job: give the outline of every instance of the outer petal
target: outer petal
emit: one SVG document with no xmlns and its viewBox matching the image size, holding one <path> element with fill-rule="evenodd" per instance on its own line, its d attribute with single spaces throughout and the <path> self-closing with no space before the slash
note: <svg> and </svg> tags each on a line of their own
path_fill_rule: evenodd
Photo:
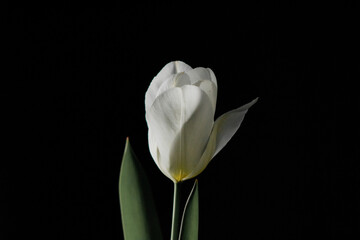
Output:
<svg viewBox="0 0 360 240">
<path fill-rule="evenodd" d="M 148 139 L 150 152 L 152 156 L 154 161 L 162 173 L 173 181 L 175 181 L 175 180 L 170 174 L 159 162 L 160 155 L 159 152 L 156 141 L 149 128 L 148 135 Z"/>
<path fill-rule="evenodd" d="M 185 63 L 181 61 L 174 61 L 165 65 L 159 73 L 154 78 L 150 84 L 150 85 L 145 95 L 145 107 L 146 111 L 150 108 L 154 101 L 156 97 L 158 91 L 163 82 L 174 74 L 191 70 L 192 68 L 188 65 Z"/>
<path fill-rule="evenodd" d="M 244 118 L 247 111 L 251 106 L 257 102 L 258 98 L 257 98 L 252 101 L 238 108 L 228 112 L 219 117 L 216 121 L 214 125 L 214 132 L 211 134 L 216 134 L 216 147 L 214 155 L 211 157 L 213 157 L 223 148 L 236 132 L 240 126 Z"/>
<path fill-rule="evenodd" d="M 180 88 L 172 88 L 157 97 L 152 106 L 146 114 L 147 123 L 157 145 L 158 151 L 157 157 L 158 163 L 164 171 L 168 172 L 176 181 L 181 181 L 184 176 L 189 174 L 197 165 L 206 146 L 213 124 L 213 110 L 210 101 L 205 92 L 195 86 L 190 85 L 186 85 Z"/>
<path fill-rule="evenodd" d="M 240 126 L 248 109 L 257 102 L 258 98 L 256 99 L 247 104 L 246 104 L 241 107 L 226 113 L 221 116 L 215 121 L 213 129 L 206 148 L 201 158 L 197 167 L 188 175 L 184 179 L 184 180 L 192 178 L 196 176 L 202 172 L 206 167 L 213 157 L 223 148 L 236 132 Z"/>
</svg>

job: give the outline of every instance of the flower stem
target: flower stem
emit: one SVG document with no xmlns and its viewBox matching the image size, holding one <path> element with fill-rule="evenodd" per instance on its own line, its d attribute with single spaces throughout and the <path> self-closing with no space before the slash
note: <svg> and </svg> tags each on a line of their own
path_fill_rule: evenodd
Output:
<svg viewBox="0 0 360 240">
<path fill-rule="evenodd" d="M 174 183 L 174 188 L 173 207 L 172 221 L 171 234 L 171 240 L 178 240 L 180 227 L 180 182 L 176 182 L 178 183 Z"/>
</svg>

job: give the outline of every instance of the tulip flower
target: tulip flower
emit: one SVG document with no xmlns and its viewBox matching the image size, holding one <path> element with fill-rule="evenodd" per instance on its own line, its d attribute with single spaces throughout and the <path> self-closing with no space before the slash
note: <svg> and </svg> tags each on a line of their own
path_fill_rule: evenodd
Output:
<svg viewBox="0 0 360 240">
<path fill-rule="evenodd" d="M 163 68 L 153 79 L 146 93 L 145 98 L 146 119 L 148 127 L 148 139 L 150 152 L 160 171 L 175 183 L 190 179 L 200 174 L 206 167 L 214 156 L 226 145 L 236 132 L 240 126 L 248 109 L 258 100 L 256 99 L 247 104 L 226 113 L 222 115 L 214 121 L 217 98 L 217 81 L 215 75 L 211 69 L 200 67 L 194 69 L 185 63 L 180 61 L 175 61 L 167 64 Z"/>
</svg>

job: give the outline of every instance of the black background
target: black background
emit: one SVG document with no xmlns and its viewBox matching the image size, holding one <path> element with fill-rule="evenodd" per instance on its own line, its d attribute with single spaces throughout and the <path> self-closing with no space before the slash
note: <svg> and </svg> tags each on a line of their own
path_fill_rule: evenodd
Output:
<svg viewBox="0 0 360 240">
<path fill-rule="evenodd" d="M 127 135 L 145 170 L 152 185 L 165 238 L 169 237 L 172 202 L 172 183 L 157 168 L 148 151 L 144 104 L 144 95 L 151 80 L 166 63 L 179 59 L 193 66 L 210 67 L 216 74 L 219 86 L 216 116 L 259 97 L 259 101 L 249 111 L 241 127 L 233 138 L 199 177 L 200 205 L 200 239 L 358 239 L 360 235 L 359 135 L 358 118 L 355 113 L 359 111 L 358 90 L 355 84 L 359 79 L 357 8 L 355 1 L 343 1 L 319 6 L 300 2 L 254 2 L 235 5 L 217 2 L 195 5 L 191 3 L 170 2 L 166 3 L 152 2 L 118 6 L 106 9 L 97 8 L 36 10 L 23 9 L 9 10 L 5 16 L 6 61 L 4 78 L 1 89 L 4 145 L 1 172 L 2 199 L 0 220 L 2 239 L 17 239 L 21 235 L 43 239 L 123 239 L 117 188 L 120 164 Z"/>
</svg>

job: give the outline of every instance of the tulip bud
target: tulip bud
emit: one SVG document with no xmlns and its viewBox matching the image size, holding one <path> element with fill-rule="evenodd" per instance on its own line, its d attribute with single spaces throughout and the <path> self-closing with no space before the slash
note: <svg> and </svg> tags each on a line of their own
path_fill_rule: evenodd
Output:
<svg viewBox="0 0 360 240">
<path fill-rule="evenodd" d="M 175 61 L 167 64 L 154 78 L 150 84 L 145 96 L 145 101 L 146 119 L 148 127 L 148 139 L 150 152 L 155 162 L 163 174 L 175 182 L 186 180 L 195 177 L 203 171 L 211 160 L 227 143 L 235 133 L 239 127 L 247 111 L 258 99 L 226 113 L 221 116 L 214 122 L 214 116 L 216 107 L 217 91 L 217 83 L 215 75 L 211 69 L 200 67 L 193 69 L 188 65 L 180 61 Z"/>
</svg>

